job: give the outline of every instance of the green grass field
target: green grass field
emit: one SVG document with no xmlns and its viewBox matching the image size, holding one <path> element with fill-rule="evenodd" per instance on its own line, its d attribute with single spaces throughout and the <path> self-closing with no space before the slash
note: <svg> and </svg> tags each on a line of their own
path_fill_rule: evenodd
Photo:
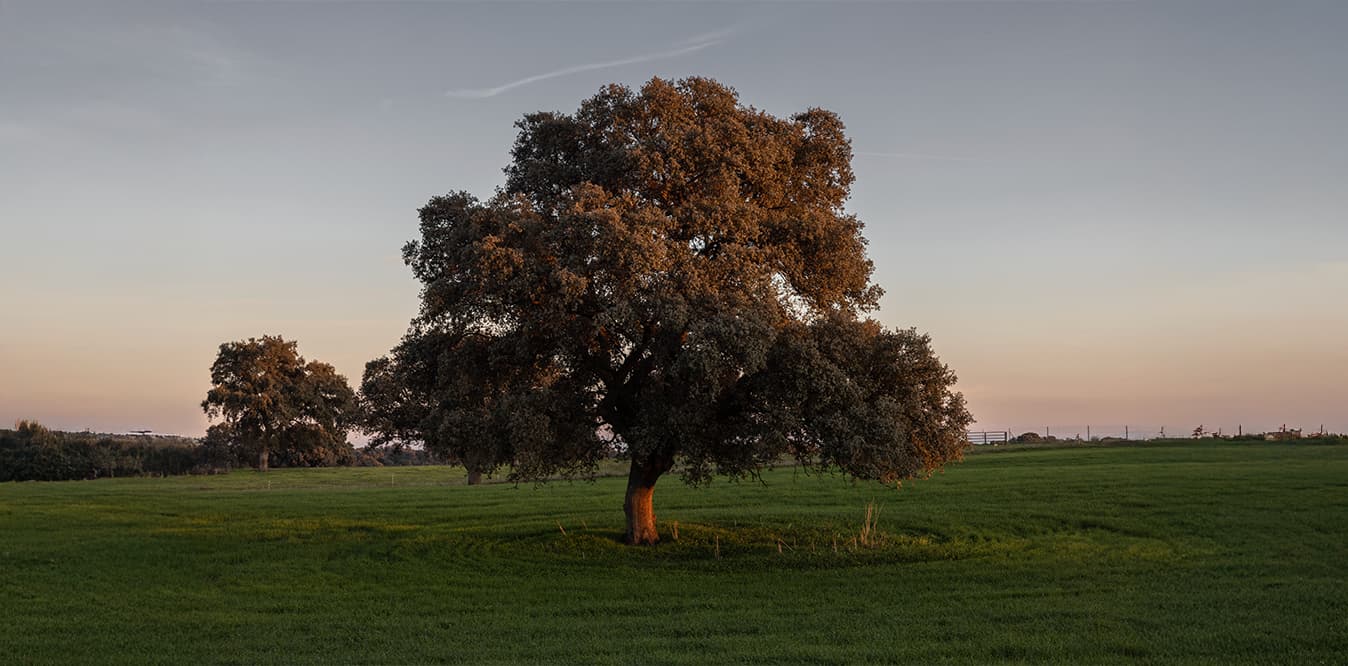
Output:
<svg viewBox="0 0 1348 666">
<path fill-rule="evenodd" d="M 442 468 L 284 470 L 223 476 L 0 485 L 0 661 L 11 663 L 533 662 L 636 663 L 1064 662 L 1343 663 L 1348 660 L 1348 446 L 1203 443 L 1180 445 L 1028 450 L 975 455 L 930 480 L 906 484 L 901 491 L 782 469 L 764 475 L 763 484 L 719 482 L 699 490 L 665 479 L 655 493 L 665 544 L 640 550 L 620 546 L 622 478 L 535 486 L 463 486 L 461 470 Z M 856 543 L 869 501 L 879 504 L 879 537 Z"/>
</svg>

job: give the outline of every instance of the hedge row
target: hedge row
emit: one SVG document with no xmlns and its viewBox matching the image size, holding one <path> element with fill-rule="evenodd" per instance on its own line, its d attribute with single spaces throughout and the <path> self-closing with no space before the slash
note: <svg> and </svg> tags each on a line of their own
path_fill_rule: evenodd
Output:
<svg viewBox="0 0 1348 666">
<path fill-rule="evenodd" d="M 111 477 L 175 475 L 211 469 L 203 449 L 192 440 L 178 438 L 166 440 L 144 437 L 136 438 L 53 432 L 37 424 L 21 422 L 17 430 L 0 430 L 0 481 L 41 480 L 75 480 Z"/>
</svg>

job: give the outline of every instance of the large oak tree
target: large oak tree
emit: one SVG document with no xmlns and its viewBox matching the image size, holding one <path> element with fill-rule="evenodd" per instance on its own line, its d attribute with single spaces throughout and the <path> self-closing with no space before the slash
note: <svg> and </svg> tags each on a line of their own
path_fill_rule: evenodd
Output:
<svg viewBox="0 0 1348 666">
<path fill-rule="evenodd" d="M 201 406 L 209 418 L 220 418 L 221 422 L 211 427 L 207 438 L 225 442 L 232 451 L 255 457 L 259 470 L 267 471 L 272 456 L 279 453 L 291 462 L 310 463 L 332 458 L 347 447 L 346 434 L 357 413 L 357 400 L 346 379 L 327 363 L 306 360 L 297 352 L 297 344 L 277 336 L 265 336 L 241 341 L 222 343 L 211 369 L 212 386 Z"/>
<path fill-rule="evenodd" d="M 365 388 L 373 430 L 418 439 L 483 473 L 508 465 L 517 481 L 584 473 L 615 451 L 631 458 L 625 505 L 628 543 L 658 542 L 652 499 L 656 481 L 672 469 L 694 484 L 718 475 L 747 476 L 787 455 L 812 468 L 840 469 L 858 478 L 893 482 L 930 472 L 961 455 L 969 417 L 951 371 L 935 357 L 927 337 L 912 330 L 889 330 L 865 316 L 879 299 L 860 221 L 843 208 L 853 181 L 850 145 L 838 116 L 818 108 L 781 119 L 742 104 L 733 90 L 709 79 L 652 80 L 639 90 L 609 85 L 573 113 L 534 113 L 520 121 L 504 188 L 486 202 L 462 192 L 435 197 L 420 211 L 421 237 L 404 247 L 404 259 L 423 286 L 422 309 L 400 346 L 367 368 Z"/>
</svg>

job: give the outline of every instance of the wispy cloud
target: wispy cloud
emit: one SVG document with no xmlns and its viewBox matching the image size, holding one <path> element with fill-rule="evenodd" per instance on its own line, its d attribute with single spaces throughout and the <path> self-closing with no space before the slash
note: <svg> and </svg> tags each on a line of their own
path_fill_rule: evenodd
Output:
<svg viewBox="0 0 1348 666">
<path fill-rule="evenodd" d="M 682 47 L 700 45 L 711 45 L 722 42 L 729 38 L 737 32 L 737 29 L 732 27 L 719 30 L 701 33 L 676 43 L 675 46 Z"/>
<path fill-rule="evenodd" d="M 530 76 L 489 88 L 449 90 L 444 94 L 448 97 L 470 99 L 489 98 L 514 89 L 544 80 L 585 72 L 672 58 L 690 54 L 700 51 L 723 42 L 732 34 L 732 30 L 722 30 L 699 35 L 676 44 L 673 49 L 614 60 L 581 64 Z"/>
</svg>

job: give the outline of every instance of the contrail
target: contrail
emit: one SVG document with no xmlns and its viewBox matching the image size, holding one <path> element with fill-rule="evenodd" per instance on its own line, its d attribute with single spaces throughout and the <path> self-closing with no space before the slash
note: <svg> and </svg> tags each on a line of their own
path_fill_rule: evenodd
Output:
<svg viewBox="0 0 1348 666">
<path fill-rule="evenodd" d="M 496 87 L 476 89 L 458 89 L 447 91 L 445 96 L 457 98 L 476 99 L 492 97 L 513 89 L 543 80 L 584 72 L 664 59 L 690 54 L 720 43 L 730 34 L 727 30 L 700 36 L 684 43 L 690 44 L 676 49 L 615 60 L 577 65 L 516 80 Z"/>
<path fill-rule="evenodd" d="M 904 159 L 933 160 L 978 163 L 990 163 L 991 161 L 986 159 L 967 157 L 963 157 L 915 152 L 888 152 L 854 151 L 854 155 L 873 157 L 884 157 Z"/>
</svg>

